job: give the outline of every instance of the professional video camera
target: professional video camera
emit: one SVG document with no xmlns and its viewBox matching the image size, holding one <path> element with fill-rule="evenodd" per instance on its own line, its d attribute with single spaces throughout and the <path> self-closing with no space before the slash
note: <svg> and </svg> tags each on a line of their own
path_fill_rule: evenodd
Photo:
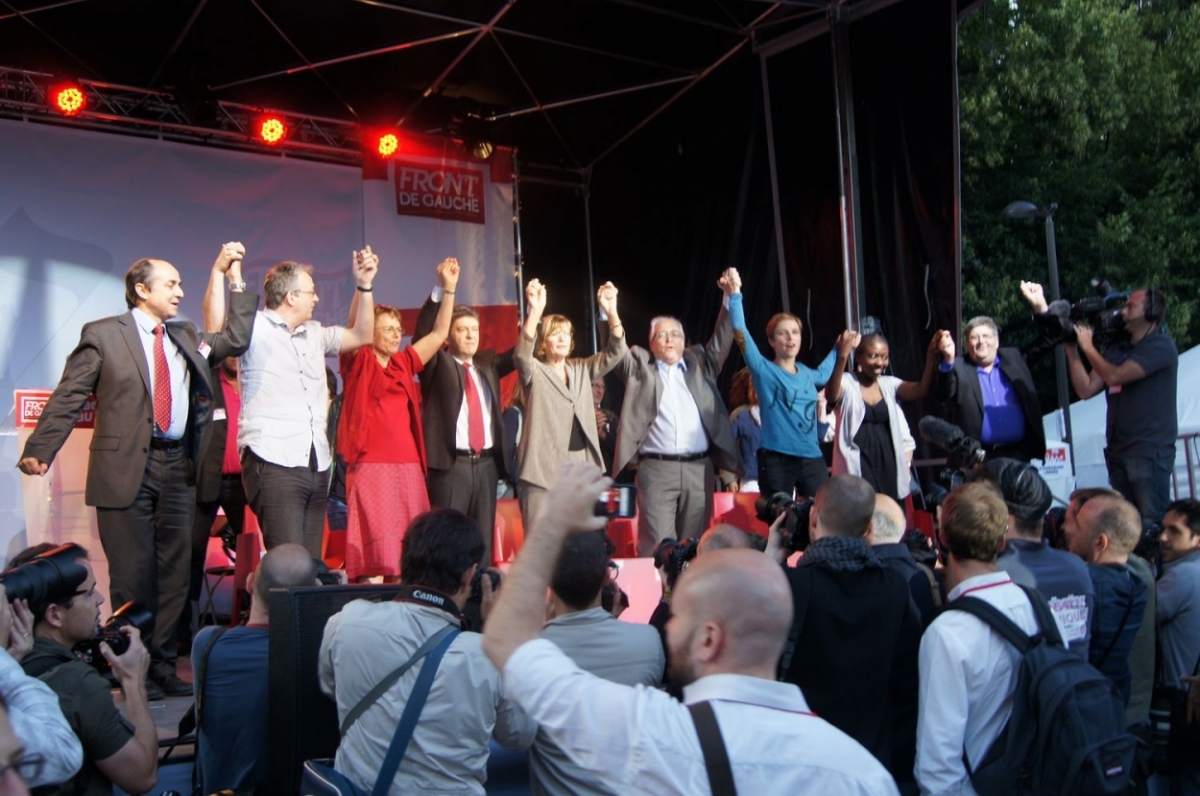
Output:
<svg viewBox="0 0 1200 796">
<path fill-rule="evenodd" d="M 941 475 L 941 480 L 949 485 L 950 490 L 960 486 L 971 469 L 984 462 L 986 455 L 979 441 L 969 437 L 957 426 L 939 418 L 927 415 L 919 420 L 919 433 L 923 440 L 947 452 L 947 464 Z"/>
<path fill-rule="evenodd" d="M 33 606 L 44 606 L 69 599 L 87 578 L 88 569 L 77 562 L 87 556 L 83 548 L 75 544 L 65 544 L 54 548 L 28 562 L 0 574 L 0 582 L 4 585 L 7 599 L 11 601 L 21 599 Z"/>
<path fill-rule="evenodd" d="M 153 626 L 153 616 L 144 606 L 134 601 L 129 601 L 122 606 L 100 627 L 92 638 L 74 645 L 73 652 L 82 660 L 102 673 L 110 668 L 108 662 L 101 653 L 99 645 L 106 642 L 118 657 L 128 651 L 130 643 L 128 636 L 122 633 L 121 629 L 127 626 L 136 627 L 145 639 Z"/>
<path fill-rule="evenodd" d="M 1044 336 L 1054 340 L 1075 342 L 1076 338 L 1074 324 L 1082 322 L 1092 326 L 1096 342 L 1103 346 L 1120 339 L 1125 335 L 1124 324 L 1121 314 L 1122 307 L 1129 293 L 1114 291 L 1108 281 L 1097 277 L 1090 281 L 1096 295 L 1084 298 L 1073 304 L 1063 299 L 1052 301 L 1045 312 L 1034 315 L 1035 323 Z"/>
<path fill-rule="evenodd" d="M 768 496 L 764 495 L 758 498 L 755 503 L 756 513 L 759 520 L 772 525 L 783 513 L 787 516 L 781 528 L 782 541 L 786 550 L 793 552 L 805 550 L 811 541 L 809 524 L 811 512 L 815 500 L 811 497 L 793 498 L 789 493 L 778 492 Z"/>
</svg>

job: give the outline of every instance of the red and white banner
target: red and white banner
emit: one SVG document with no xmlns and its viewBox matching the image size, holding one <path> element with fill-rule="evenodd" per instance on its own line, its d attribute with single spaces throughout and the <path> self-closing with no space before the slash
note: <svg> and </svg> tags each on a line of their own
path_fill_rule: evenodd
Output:
<svg viewBox="0 0 1200 796">
<path fill-rule="evenodd" d="M 485 203 L 483 194 L 484 174 L 482 169 L 462 168 L 446 165 L 429 165 L 407 160 L 397 160 L 394 164 L 397 208 L 397 213 L 403 215 L 423 216 L 481 224 L 485 224 Z"/>
</svg>

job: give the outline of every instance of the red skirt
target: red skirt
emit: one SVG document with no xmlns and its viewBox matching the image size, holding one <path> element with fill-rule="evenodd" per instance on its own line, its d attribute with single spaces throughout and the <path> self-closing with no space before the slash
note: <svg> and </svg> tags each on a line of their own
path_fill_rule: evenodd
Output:
<svg viewBox="0 0 1200 796">
<path fill-rule="evenodd" d="M 397 576 L 400 572 L 400 559 L 404 534 L 413 519 L 430 508 L 425 480 L 419 463 L 396 464 L 363 462 L 349 468 L 347 478 L 348 525 L 347 529 L 346 570 L 350 579 L 367 576 Z"/>
</svg>

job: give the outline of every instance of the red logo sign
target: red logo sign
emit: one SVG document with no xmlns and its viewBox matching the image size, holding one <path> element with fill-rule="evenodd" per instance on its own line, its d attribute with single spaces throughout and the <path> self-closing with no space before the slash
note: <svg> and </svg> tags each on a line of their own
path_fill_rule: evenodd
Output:
<svg viewBox="0 0 1200 796">
<path fill-rule="evenodd" d="M 35 427 L 38 422 L 47 402 L 52 394 L 52 390 L 14 390 L 14 401 L 17 426 L 25 428 Z M 90 394 L 81 411 L 80 416 L 76 423 L 76 428 L 94 428 L 96 400 L 94 395 Z"/>
<path fill-rule="evenodd" d="M 1045 454 L 1046 458 L 1045 460 L 1047 464 L 1052 463 L 1065 464 L 1067 460 L 1066 448 L 1047 448 Z"/>
<path fill-rule="evenodd" d="M 397 213 L 404 215 L 426 216 L 481 224 L 485 223 L 484 204 L 484 178 L 481 170 L 444 166 L 434 166 L 409 161 L 397 160 L 394 167 L 397 204 Z"/>
</svg>

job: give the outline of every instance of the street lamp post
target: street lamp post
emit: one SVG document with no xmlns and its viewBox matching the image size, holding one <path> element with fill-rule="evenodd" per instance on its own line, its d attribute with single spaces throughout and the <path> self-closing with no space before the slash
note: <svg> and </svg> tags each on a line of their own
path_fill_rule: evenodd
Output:
<svg viewBox="0 0 1200 796">
<path fill-rule="evenodd" d="M 1050 297 L 1052 301 L 1061 300 L 1053 216 L 1059 205 L 1053 203 L 1048 206 L 1038 206 L 1028 201 L 1014 201 L 1003 209 L 1003 217 L 1011 219 L 1023 219 L 1040 218 L 1045 220 L 1046 240 Z M 1075 452 L 1073 443 L 1066 359 L 1064 348 L 1060 345 L 1055 347 L 1055 359 L 1058 402 L 1064 418 L 1064 436 L 1069 448 L 1073 473 L 1075 468 Z"/>
</svg>

